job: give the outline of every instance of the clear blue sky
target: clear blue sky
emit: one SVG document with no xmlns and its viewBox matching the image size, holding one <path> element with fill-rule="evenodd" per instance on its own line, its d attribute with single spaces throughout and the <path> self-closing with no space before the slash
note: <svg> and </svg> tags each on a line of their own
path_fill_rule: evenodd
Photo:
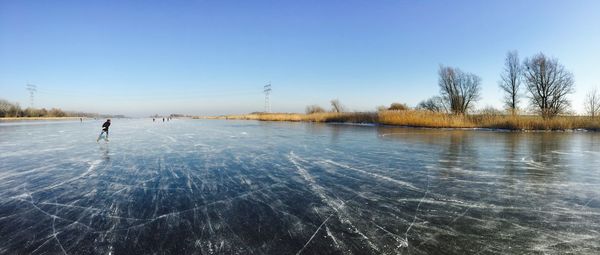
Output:
<svg viewBox="0 0 600 255">
<path fill-rule="evenodd" d="M 576 92 L 572 97 L 574 110 L 581 111 L 584 94 L 592 87 L 600 85 L 600 0 L 551 1 L 547 0 L 499 1 L 250 1 L 49 1 L 4 0 L 0 2 L 0 97 L 28 107 L 30 101 L 24 84 L 31 83 L 38 86 L 35 102 L 36 107 L 59 107 L 65 109 L 139 116 L 157 113 L 220 114 L 258 111 L 263 109 L 262 86 L 269 81 L 273 83 L 272 111 L 302 112 L 307 104 L 327 106 L 330 99 L 338 98 L 351 110 L 372 110 L 378 105 L 401 101 L 412 105 L 439 92 L 436 75 L 439 64 L 454 66 L 481 76 L 483 81 L 483 96 L 478 106 L 500 106 L 501 94 L 497 84 L 507 50 L 518 50 L 522 58 L 541 52 L 558 58 L 576 77 Z"/>
</svg>

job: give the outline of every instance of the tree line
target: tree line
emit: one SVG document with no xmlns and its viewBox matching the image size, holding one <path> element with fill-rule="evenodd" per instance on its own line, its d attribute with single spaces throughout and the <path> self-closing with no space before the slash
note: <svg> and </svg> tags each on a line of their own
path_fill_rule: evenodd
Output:
<svg viewBox="0 0 600 255">
<path fill-rule="evenodd" d="M 555 58 L 551 58 L 542 53 L 537 54 L 520 62 L 517 51 L 509 51 L 506 56 L 504 68 L 500 76 L 499 86 L 504 94 L 503 102 L 506 109 L 511 115 L 517 115 L 520 111 L 521 99 L 527 98 L 529 102 L 529 109 L 546 119 L 567 113 L 570 106 L 568 96 L 574 92 L 574 75 L 570 72 Z M 438 72 L 438 85 L 440 89 L 440 95 L 425 100 L 419 103 L 417 108 L 437 112 L 447 112 L 460 115 L 466 114 L 480 98 L 481 84 L 481 78 L 473 73 L 465 72 L 458 68 L 441 65 Z M 587 94 L 584 104 L 587 115 L 594 117 L 600 115 L 600 95 L 595 88 Z"/>
<path fill-rule="evenodd" d="M 574 75 L 569 71 L 555 58 L 550 58 L 543 53 L 539 53 L 521 62 L 517 51 L 509 51 L 506 55 L 504 67 L 501 73 L 498 86 L 503 93 L 503 102 L 505 110 L 513 116 L 520 114 L 526 108 L 531 112 L 539 115 L 546 119 L 569 113 L 569 109 L 571 105 L 568 96 L 574 92 Z M 475 103 L 480 100 L 481 84 L 481 78 L 475 74 L 463 71 L 459 68 L 440 65 L 438 72 L 438 86 L 440 90 L 440 95 L 429 98 L 418 103 L 416 109 L 437 112 L 450 113 L 458 115 L 464 115 L 473 110 Z M 596 117 L 600 115 L 600 93 L 596 88 L 587 93 L 584 102 L 585 113 L 589 116 Z M 394 103 L 388 107 L 384 106 L 377 107 L 377 111 L 388 110 L 406 110 L 410 109 L 406 104 Z M 332 99 L 330 112 L 344 112 L 345 108 L 338 99 Z M 306 114 L 321 113 L 328 111 L 318 105 L 308 105 L 305 110 Z M 481 111 L 487 113 L 502 114 L 502 112 L 491 107 L 487 107 Z M 521 107 L 523 99 L 527 99 L 528 103 L 525 108 Z"/>
<path fill-rule="evenodd" d="M 29 108 L 22 109 L 18 103 L 12 103 L 4 99 L 0 99 L 0 117 L 96 117 L 100 116 L 97 114 L 78 112 L 70 112 L 64 111 L 58 108 L 53 108 L 49 109 L 41 108 L 42 109 L 27 107 Z"/>
</svg>

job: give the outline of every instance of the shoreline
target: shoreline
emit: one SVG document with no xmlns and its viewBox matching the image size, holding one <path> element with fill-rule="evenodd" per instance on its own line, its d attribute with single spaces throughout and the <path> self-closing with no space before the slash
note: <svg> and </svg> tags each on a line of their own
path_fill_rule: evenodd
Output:
<svg viewBox="0 0 600 255">
<path fill-rule="evenodd" d="M 83 117 L 0 117 L 0 121 L 19 121 L 24 120 L 22 121 L 33 120 L 78 120 L 81 118 L 85 120 L 86 119 L 91 119 L 93 118 Z"/>
<path fill-rule="evenodd" d="M 470 130 L 485 130 L 507 132 L 600 132 L 600 119 L 581 116 L 560 116 L 550 119 L 543 119 L 539 116 L 525 115 L 490 115 L 480 114 L 463 116 L 441 113 L 409 110 L 404 111 L 357 112 L 300 114 L 296 113 L 259 113 L 236 115 L 212 116 L 195 116 L 191 119 L 249 120 L 263 121 L 308 122 L 347 124 L 364 124 L 380 126 L 434 129 Z"/>
</svg>

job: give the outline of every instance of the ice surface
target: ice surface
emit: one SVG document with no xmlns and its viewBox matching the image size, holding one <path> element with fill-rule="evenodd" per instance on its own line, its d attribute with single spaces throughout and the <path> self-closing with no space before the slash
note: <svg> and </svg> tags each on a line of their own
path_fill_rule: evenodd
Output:
<svg viewBox="0 0 600 255">
<path fill-rule="evenodd" d="M 503 254 L 548 253 L 599 254 L 600 248 L 600 133 L 526 133 L 435 130 L 363 126 L 241 121 L 177 120 L 169 122 L 114 119 L 110 129 L 110 143 L 95 143 L 102 121 L 74 122 L 0 123 L 0 254 L 401 254 Z"/>
</svg>

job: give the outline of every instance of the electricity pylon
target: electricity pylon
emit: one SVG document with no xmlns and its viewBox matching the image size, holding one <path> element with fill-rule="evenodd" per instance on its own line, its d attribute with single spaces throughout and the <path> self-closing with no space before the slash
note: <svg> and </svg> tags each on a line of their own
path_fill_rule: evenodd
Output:
<svg viewBox="0 0 600 255">
<path fill-rule="evenodd" d="M 28 90 L 30 95 L 30 107 L 33 108 L 34 104 L 34 93 L 38 92 L 37 91 L 37 89 L 36 85 L 28 84 L 26 86 L 26 90 Z"/>
<path fill-rule="evenodd" d="M 271 112 L 270 95 L 271 90 L 272 92 L 271 86 L 271 82 L 268 83 L 268 84 L 264 86 L 264 90 L 263 91 L 265 94 L 265 111 L 266 113 L 270 113 Z"/>
</svg>

